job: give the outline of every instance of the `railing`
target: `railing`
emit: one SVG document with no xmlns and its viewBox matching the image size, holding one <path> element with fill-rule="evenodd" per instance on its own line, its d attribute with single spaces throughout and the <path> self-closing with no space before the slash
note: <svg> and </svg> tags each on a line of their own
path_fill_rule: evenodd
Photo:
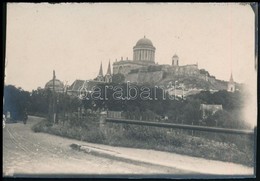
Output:
<svg viewBox="0 0 260 181">
<path fill-rule="evenodd" d="M 164 123 L 152 122 L 136 120 L 121 119 L 115 118 L 108 118 L 108 117 L 104 120 L 107 122 L 115 123 L 130 124 L 146 126 L 160 127 L 165 128 L 171 128 L 184 129 L 198 131 L 212 132 L 223 133 L 231 134 L 248 135 L 254 135 L 254 130 L 246 130 L 232 129 L 213 127 L 200 126 L 192 125 L 180 124 Z"/>
<path fill-rule="evenodd" d="M 120 111 L 107 111 L 107 117 L 112 118 L 122 119 L 122 112 Z"/>
</svg>

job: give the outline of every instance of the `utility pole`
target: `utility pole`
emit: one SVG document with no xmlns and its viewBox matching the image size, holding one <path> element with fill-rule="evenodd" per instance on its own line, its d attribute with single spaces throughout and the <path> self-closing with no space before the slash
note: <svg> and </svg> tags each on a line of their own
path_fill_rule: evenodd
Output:
<svg viewBox="0 0 260 181">
<path fill-rule="evenodd" d="M 184 85 L 182 85 L 182 99 L 184 99 Z"/>
<path fill-rule="evenodd" d="M 56 79 L 55 74 L 55 70 L 53 70 L 53 102 L 52 100 L 53 104 L 53 107 L 52 105 L 53 109 L 52 111 L 53 113 L 53 121 L 55 125 L 55 123 L 56 119 L 55 121 L 56 117 L 56 109 L 55 111 L 56 106 L 55 93 L 55 77 Z"/>
<path fill-rule="evenodd" d="M 194 134 L 194 133 L 193 129 L 192 132 L 192 138 Z M 192 120 L 192 124 L 193 126 L 193 122 Z"/>
<path fill-rule="evenodd" d="M 175 88 L 174 86 L 175 90 L 174 93 L 175 91 L 175 101 L 176 99 L 176 83 L 179 81 L 175 81 Z"/>
</svg>

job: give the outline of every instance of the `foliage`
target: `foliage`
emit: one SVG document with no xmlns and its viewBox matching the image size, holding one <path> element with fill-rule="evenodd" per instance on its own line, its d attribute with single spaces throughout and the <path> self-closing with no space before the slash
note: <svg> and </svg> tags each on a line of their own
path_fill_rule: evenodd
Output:
<svg viewBox="0 0 260 181">
<path fill-rule="evenodd" d="M 20 88 L 16 88 L 16 87 L 12 85 L 8 85 L 4 87 L 4 101 L 3 112 L 6 116 L 7 112 L 10 112 L 11 120 L 23 120 L 24 118 L 27 114 L 27 110 L 29 106 L 29 100 L 30 96 L 29 92 L 25 91 Z"/>
<path fill-rule="evenodd" d="M 38 90 L 33 90 L 30 97 L 29 104 L 30 106 L 28 111 L 33 114 L 40 114 L 47 115 L 49 111 L 50 102 L 52 98 L 52 94 L 50 90 L 48 88 L 47 90 L 41 89 L 36 89 Z"/>
<path fill-rule="evenodd" d="M 204 74 L 209 76 L 209 72 L 204 69 L 200 69 L 199 72 L 200 70 L 200 74 Z"/>
<path fill-rule="evenodd" d="M 103 99 L 103 100 L 98 99 L 98 100 L 92 98 L 80 100 L 79 98 L 70 96 L 63 93 L 57 93 L 53 94 L 50 90 L 42 89 L 33 90 L 31 94 L 13 86 L 5 86 L 5 95 L 4 114 L 8 111 L 11 112 L 12 119 L 19 119 L 19 115 L 26 110 L 31 114 L 46 115 L 51 115 L 53 108 L 53 101 L 56 101 L 56 110 L 61 120 L 67 115 L 77 114 L 79 109 L 85 108 L 85 110 L 99 111 L 100 110 L 121 111 L 128 114 L 131 119 L 147 119 L 146 112 L 150 112 L 154 114 L 151 118 L 159 117 L 163 117 L 167 116 L 169 119 L 164 121 L 176 123 L 199 125 L 201 121 L 201 115 L 200 104 L 221 104 L 223 107 L 223 111 L 209 116 L 204 122 L 207 126 L 216 126 L 216 122 L 218 127 L 244 129 L 248 128 L 244 120 L 241 120 L 241 114 L 246 97 L 247 96 L 240 92 L 231 93 L 223 90 L 213 93 L 207 91 L 203 91 L 198 94 L 189 96 L 184 100 L 181 99 L 175 100 L 170 99 L 170 96 L 161 89 L 156 89 L 148 85 L 130 85 L 136 88 L 138 93 L 136 98 L 133 100 L 127 100 L 127 89 L 130 89 L 126 83 L 117 83 L 113 82 L 99 85 Z M 123 95 L 122 99 L 115 100 L 113 96 L 117 85 L 122 87 Z M 144 87 L 150 90 L 150 99 L 143 100 L 140 95 Z M 134 90 L 130 90 L 128 94 L 134 95 Z M 106 90 L 106 98 L 104 98 L 105 92 Z"/>
</svg>

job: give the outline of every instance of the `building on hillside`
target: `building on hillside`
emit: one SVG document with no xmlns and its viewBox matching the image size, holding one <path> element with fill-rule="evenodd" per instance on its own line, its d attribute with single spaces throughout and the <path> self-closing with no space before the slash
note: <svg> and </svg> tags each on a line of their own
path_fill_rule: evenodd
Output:
<svg viewBox="0 0 260 181">
<path fill-rule="evenodd" d="M 175 53 L 170 60 L 171 64 L 161 64 L 156 63 L 156 58 L 155 53 L 156 49 L 151 40 L 145 37 L 140 39 L 139 39 L 133 48 L 133 56 L 132 60 L 128 59 L 129 58 L 124 59 L 121 56 L 121 60 L 113 62 L 112 65 L 113 72 L 112 74 L 110 60 L 108 65 L 107 72 L 104 76 L 103 71 L 102 63 L 101 63 L 98 75 L 94 80 L 88 80 L 91 82 L 104 83 L 108 83 L 112 82 L 112 77 L 116 74 L 120 74 L 124 75 L 124 81 L 134 83 L 140 84 L 163 85 L 167 85 L 167 82 L 176 81 L 183 84 L 184 88 L 183 86 L 180 90 L 175 90 L 169 89 L 169 93 L 177 94 L 177 97 L 184 97 L 191 94 L 199 92 L 202 90 L 210 90 L 214 91 L 223 90 L 227 90 L 227 86 L 227 82 L 218 80 L 213 76 L 209 74 L 209 72 L 204 69 L 198 69 L 198 61 L 194 64 L 182 65 L 180 59 Z M 79 91 L 77 89 L 73 88 L 74 84 L 78 84 L 80 81 L 82 85 L 85 80 L 77 80 L 67 89 L 71 92 Z M 235 87 L 235 84 L 232 78 L 228 87 L 228 90 L 234 91 Z M 191 90 L 197 90 L 195 91 L 189 91 Z"/>
<path fill-rule="evenodd" d="M 201 104 L 200 106 L 200 110 L 202 114 L 202 119 L 206 119 L 208 116 L 213 115 L 218 111 L 223 110 L 222 105 L 213 105 L 205 104 Z"/>
<path fill-rule="evenodd" d="M 169 77 L 174 77 L 174 78 L 186 76 L 195 76 L 207 80 L 210 75 L 209 75 L 207 71 L 203 72 L 198 69 L 198 63 L 194 64 L 184 65 L 180 65 L 180 60 L 177 54 L 173 55 L 171 62 L 171 65 L 167 64 L 165 65 L 161 65 L 155 62 L 155 51 L 156 49 L 153 44 L 152 41 L 145 37 L 137 41 L 136 45 L 133 48 L 133 60 L 125 59 L 127 60 L 122 59 L 113 63 L 113 74 L 123 74 L 125 77 L 125 81 L 136 83 L 151 83 L 158 82 L 164 78 L 165 78 L 165 75 Z"/>
</svg>

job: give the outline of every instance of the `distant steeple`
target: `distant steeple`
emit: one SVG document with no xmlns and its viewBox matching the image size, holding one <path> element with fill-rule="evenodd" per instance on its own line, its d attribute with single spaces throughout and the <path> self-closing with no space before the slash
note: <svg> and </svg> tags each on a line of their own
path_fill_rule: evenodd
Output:
<svg viewBox="0 0 260 181">
<path fill-rule="evenodd" d="M 231 76 L 229 82 L 230 83 L 234 83 L 233 76 L 231 72 Z"/>
<path fill-rule="evenodd" d="M 103 71 L 102 67 L 102 63 L 101 61 L 99 73 L 98 76 L 104 77 L 103 76 Z"/>
<path fill-rule="evenodd" d="M 110 60 L 109 61 L 108 67 L 106 75 L 111 75 L 111 71 Z"/>
<path fill-rule="evenodd" d="M 109 61 L 107 72 L 105 76 L 105 82 L 108 83 L 112 82 L 112 75 L 111 71 L 110 60 Z"/>
<path fill-rule="evenodd" d="M 228 83 L 227 91 L 231 92 L 235 92 L 235 84 L 232 73 L 231 74 L 230 79 Z"/>
</svg>

